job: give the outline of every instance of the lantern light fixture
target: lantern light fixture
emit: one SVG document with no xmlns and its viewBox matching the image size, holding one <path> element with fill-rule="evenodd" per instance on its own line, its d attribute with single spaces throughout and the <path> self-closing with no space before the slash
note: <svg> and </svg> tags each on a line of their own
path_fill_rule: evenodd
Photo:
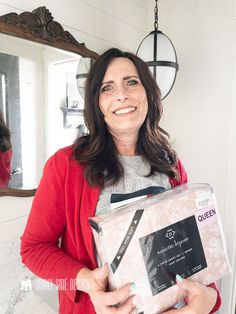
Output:
<svg viewBox="0 0 236 314">
<path fill-rule="evenodd" d="M 81 97 L 84 99 L 85 89 L 86 80 L 88 76 L 88 74 L 92 65 L 95 61 L 95 60 L 96 59 L 87 57 L 88 58 L 83 58 L 81 57 L 78 64 L 76 76 L 77 86 Z"/>
<path fill-rule="evenodd" d="M 175 49 L 173 44 L 169 38 L 163 32 L 158 29 L 158 11 L 157 0 L 155 0 L 154 15 L 154 31 L 152 31 L 144 38 L 139 46 L 136 54 L 145 61 L 154 77 L 159 87 L 161 94 L 161 99 L 165 99 L 170 92 L 175 82 L 176 77 L 179 66 L 177 61 L 177 57 Z"/>
</svg>

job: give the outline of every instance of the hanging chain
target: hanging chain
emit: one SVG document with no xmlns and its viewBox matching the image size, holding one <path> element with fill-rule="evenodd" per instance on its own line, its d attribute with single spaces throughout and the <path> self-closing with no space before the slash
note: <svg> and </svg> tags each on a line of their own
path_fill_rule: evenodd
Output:
<svg viewBox="0 0 236 314">
<path fill-rule="evenodd" d="M 158 30 L 158 10 L 157 1 L 159 0 L 155 0 L 154 14 L 155 14 L 154 29 L 157 30 Z"/>
</svg>

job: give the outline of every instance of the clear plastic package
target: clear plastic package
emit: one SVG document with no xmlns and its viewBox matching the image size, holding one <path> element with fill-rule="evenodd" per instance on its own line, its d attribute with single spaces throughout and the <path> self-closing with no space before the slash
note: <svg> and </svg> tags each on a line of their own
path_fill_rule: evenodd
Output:
<svg viewBox="0 0 236 314">
<path fill-rule="evenodd" d="M 230 268 L 224 236 L 212 186 L 208 184 L 184 184 L 159 194 L 140 200 L 103 215 L 90 218 L 90 224 L 92 228 L 98 257 L 103 264 L 107 263 L 109 267 L 108 283 L 111 290 L 119 288 L 126 284 L 135 282 L 137 288 L 134 302 L 138 309 L 138 313 L 151 314 L 160 314 L 186 297 L 184 291 L 177 286 L 175 280 L 176 274 L 207 285 L 218 280 L 230 272 Z"/>
</svg>

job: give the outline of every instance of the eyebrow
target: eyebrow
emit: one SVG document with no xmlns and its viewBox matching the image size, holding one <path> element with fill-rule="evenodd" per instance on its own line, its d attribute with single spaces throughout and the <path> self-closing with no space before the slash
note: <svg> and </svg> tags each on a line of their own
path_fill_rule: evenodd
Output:
<svg viewBox="0 0 236 314">
<path fill-rule="evenodd" d="M 123 80 L 127 80 L 131 78 L 135 78 L 140 79 L 138 76 L 134 75 L 129 75 L 131 76 L 127 76 L 123 77 Z M 115 82 L 111 80 L 109 81 L 100 83 L 102 84 L 100 85 L 106 84 L 110 84 Z"/>
</svg>

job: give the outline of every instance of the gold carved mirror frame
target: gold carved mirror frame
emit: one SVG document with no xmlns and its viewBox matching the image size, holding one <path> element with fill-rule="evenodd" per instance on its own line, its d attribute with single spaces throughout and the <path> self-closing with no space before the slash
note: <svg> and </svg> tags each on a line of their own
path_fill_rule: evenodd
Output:
<svg viewBox="0 0 236 314">
<path fill-rule="evenodd" d="M 55 21 L 52 15 L 46 7 L 42 6 L 30 12 L 25 12 L 18 14 L 13 12 L 0 16 L 0 33 L 24 39 L 56 48 L 78 54 L 83 57 L 92 58 L 96 59 L 99 55 L 97 53 L 87 48 L 84 43 L 80 43 L 67 31 L 65 31 L 61 24 Z M 29 197 L 34 195 L 37 189 L 19 189 L 5 188 L 0 190 L 0 196 L 6 196 Z"/>
</svg>

